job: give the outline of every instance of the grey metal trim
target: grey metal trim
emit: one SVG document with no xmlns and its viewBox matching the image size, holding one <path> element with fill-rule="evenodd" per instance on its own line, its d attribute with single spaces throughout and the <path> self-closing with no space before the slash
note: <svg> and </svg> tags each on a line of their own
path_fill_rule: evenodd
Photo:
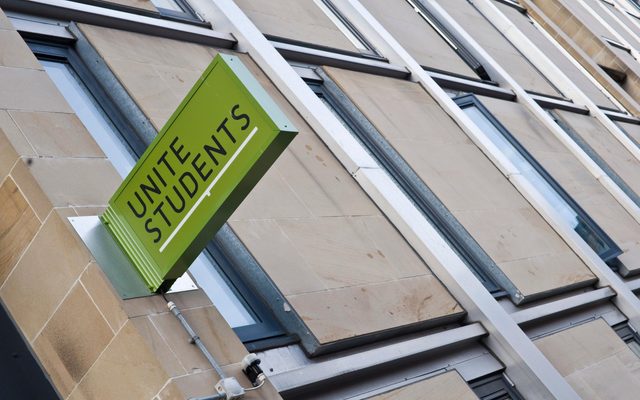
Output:
<svg viewBox="0 0 640 400">
<path fill-rule="evenodd" d="M 69 217 L 68 219 L 78 235 L 87 247 L 99 266 L 111 283 L 115 290 L 122 299 L 127 299 L 150 296 L 155 294 L 149 291 L 129 259 L 124 253 L 111 235 L 106 229 L 97 216 L 87 216 L 83 217 Z"/>
<path fill-rule="evenodd" d="M 311 64 L 332 66 L 357 71 L 379 75 L 405 79 L 409 76 L 409 72 L 406 68 L 398 66 L 382 61 L 343 54 L 275 41 L 270 41 L 274 48 L 286 59 L 290 61 L 298 61 Z"/>
<path fill-rule="evenodd" d="M 490 84 L 467 79 L 438 72 L 426 70 L 427 74 L 443 88 L 468 92 L 480 95 L 483 95 L 505 100 L 514 101 L 516 97 L 513 91 Z"/>
<path fill-rule="evenodd" d="M 70 43 L 76 40 L 76 39 L 67 29 L 68 22 L 39 17 L 35 17 L 11 11 L 5 11 L 6 16 L 8 17 L 12 24 L 19 33 L 33 37 L 46 37 L 62 43 Z"/>
<path fill-rule="evenodd" d="M 375 368 L 382 368 L 391 363 L 397 363 L 412 357 L 421 356 L 439 350 L 443 350 L 452 346 L 459 346 L 469 342 L 476 341 L 487 334 L 481 324 L 475 323 L 469 325 L 385 346 L 378 347 L 353 354 L 327 360 L 282 373 L 270 376 L 271 383 L 282 393 L 290 392 L 294 390 L 300 390 L 308 386 L 322 384 L 337 378 L 345 379 L 351 374 Z"/>
<path fill-rule="evenodd" d="M 21 12 L 41 16 L 102 26 L 184 41 L 225 48 L 234 48 L 236 41 L 232 34 L 218 32 L 201 27 L 172 21 L 148 17 L 71 1 L 59 0 L 0 0 L 0 7 L 6 10 Z"/>
<path fill-rule="evenodd" d="M 556 301 L 550 302 L 512 313 L 511 316 L 517 324 L 521 325 L 531 323 L 546 318 L 569 312 L 576 309 L 597 303 L 606 301 L 616 295 L 615 291 L 609 287 L 606 287 Z"/>
<path fill-rule="evenodd" d="M 620 42 L 613 39 L 608 38 L 604 36 L 601 36 L 601 39 L 608 43 L 608 44 L 612 46 L 628 52 L 631 53 L 631 48 L 625 44 Z"/>
<path fill-rule="evenodd" d="M 626 122 L 629 123 L 636 124 L 640 124 L 640 119 L 637 118 L 631 115 L 625 114 L 618 112 L 606 110 L 601 109 L 604 114 L 609 118 L 614 121 Z"/>
<path fill-rule="evenodd" d="M 131 143 L 138 154 L 142 154 L 146 148 L 153 140 L 158 133 L 151 122 L 140 108 L 131 97 L 124 87 L 113 73 L 105 61 L 95 49 L 74 22 L 68 26 L 68 30 L 77 38 L 74 48 L 79 57 L 86 66 L 90 66 L 89 70 L 95 77 L 97 82 L 101 85 L 105 92 L 110 98 L 136 135 L 137 143 Z"/>
<path fill-rule="evenodd" d="M 368 369 L 350 374 L 344 379 L 339 378 L 280 393 L 285 400 L 325 400 L 346 399 L 353 400 L 368 399 L 375 395 L 410 385 L 446 372 L 455 371 L 467 382 L 502 373 L 505 367 L 479 341 L 450 346 L 442 351 L 436 351 L 408 358 L 396 363 Z M 270 350 L 257 354 L 262 361 L 261 367 L 271 376 L 303 368 L 308 365 L 327 360 L 308 360 L 297 346 L 289 346 L 284 348 Z M 343 357 L 348 354 L 343 354 L 334 358 Z"/>
<path fill-rule="evenodd" d="M 581 105 L 577 105 L 570 101 L 561 100 L 541 95 L 535 94 L 530 93 L 530 97 L 541 107 L 543 108 L 564 110 L 580 114 L 587 115 L 590 113 L 587 107 Z"/>
<path fill-rule="evenodd" d="M 636 278 L 638 279 L 630 280 L 626 281 L 626 283 L 629 289 L 633 292 L 635 292 L 640 291 L 640 278 Z"/>
<path fill-rule="evenodd" d="M 523 13 L 527 12 L 526 8 L 521 5 L 517 3 L 517 0 L 493 0 L 495 1 L 509 6 Z"/>
<path fill-rule="evenodd" d="M 612 328 L 617 325 L 629 321 L 622 313 L 610 303 L 603 303 L 576 313 L 572 318 L 551 319 L 548 323 L 543 323 L 539 326 L 534 324 L 532 328 L 527 328 L 526 331 L 530 339 L 535 342 L 536 340 L 553 335 L 560 332 L 600 319 L 604 321 Z"/>
<path fill-rule="evenodd" d="M 316 70 L 317 66 L 313 65 L 305 64 L 290 63 L 291 66 L 298 75 L 307 82 L 311 82 L 320 83 L 324 80 L 317 74 Z"/>
</svg>

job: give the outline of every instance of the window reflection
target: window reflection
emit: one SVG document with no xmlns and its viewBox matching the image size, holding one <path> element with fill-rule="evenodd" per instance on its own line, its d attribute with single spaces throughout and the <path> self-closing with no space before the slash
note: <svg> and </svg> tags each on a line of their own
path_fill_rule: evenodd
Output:
<svg viewBox="0 0 640 400">
<path fill-rule="evenodd" d="M 574 208 L 565 199 L 538 171 L 520 152 L 496 127 L 481 110 L 471 104 L 462 109 L 476 124 L 483 132 L 501 151 L 514 165 L 520 172 L 549 202 L 562 217 L 583 239 L 594 251 L 600 255 L 611 251 L 612 249 Z"/>
</svg>

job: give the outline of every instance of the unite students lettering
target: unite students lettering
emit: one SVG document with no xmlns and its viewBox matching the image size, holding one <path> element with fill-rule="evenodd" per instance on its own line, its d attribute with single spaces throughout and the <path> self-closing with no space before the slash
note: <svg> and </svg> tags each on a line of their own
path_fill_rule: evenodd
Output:
<svg viewBox="0 0 640 400">
<path fill-rule="evenodd" d="M 169 146 L 169 150 L 164 151 L 157 159 L 151 173 L 147 174 L 143 183 L 139 184 L 138 188 L 134 193 L 134 198 L 127 201 L 127 205 L 134 216 L 139 219 L 144 219 L 145 231 L 152 236 L 154 244 L 160 242 L 165 235 L 186 210 L 189 199 L 195 198 L 201 188 L 206 187 L 214 174 L 216 168 L 224 164 L 226 155 L 233 153 L 233 149 L 237 144 L 240 137 L 246 132 L 249 127 L 251 120 L 249 115 L 240 111 L 240 104 L 235 104 L 229 111 L 229 116 L 223 119 L 212 134 L 204 141 L 199 149 L 188 150 L 181 142 L 180 136 L 175 136 Z"/>
</svg>

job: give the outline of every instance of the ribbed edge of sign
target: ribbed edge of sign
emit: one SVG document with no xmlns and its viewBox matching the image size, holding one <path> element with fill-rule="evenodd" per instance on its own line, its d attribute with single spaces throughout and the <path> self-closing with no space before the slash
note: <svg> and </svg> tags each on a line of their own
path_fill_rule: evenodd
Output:
<svg viewBox="0 0 640 400">
<path fill-rule="evenodd" d="M 118 243 L 129 257 L 135 267 L 151 291 L 156 291 L 163 282 L 162 278 L 157 272 L 152 259 L 144 250 L 133 235 L 129 231 L 125 225 L 124 221 L 116 214 L 110 205 L 101 217 L 107 230 L 109 230 Z"/>
</svg>

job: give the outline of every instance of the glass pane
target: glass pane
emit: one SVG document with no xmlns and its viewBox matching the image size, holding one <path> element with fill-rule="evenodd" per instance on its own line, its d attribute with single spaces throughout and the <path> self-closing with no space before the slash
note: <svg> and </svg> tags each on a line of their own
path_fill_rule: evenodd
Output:
<svg viewBox="0 0 640 400">
<path fill-rule="evenodd" d="M 135 165 L 136 158 L 128 148 L 105 115 L 95 104 L 92 97 L 84 87 L 75 77 L 68 64 L 64 63 L 41 60 L 41 63 L 62 94 L 105 154 L 110 160 L 120 176 L 124 178 Z"/>
<path fill-rule="evenodd" d="M 369 51 L 365 44 L 341 21 L 339 17 L 335 15 L 333 11 L 325 4 L 323 0 L 313 0 L 316 4 L 338 28 L 359 51 L 365 52 Z"/>
<path fill-rule="evenodd" d="M 471 106 L 463 109 L 466 113 L 484 133 L 518 169 L 522 174 L 549 202 L 596 253 L 600 254 L 610 249 L 609 246 L 593 231 L 586 222 L 571 206 L 544 178 L 534 167 L 502 134 L 478 108 Z"/>
<path fill-rule="evenodd" d="M 97 104 L 85 86 L 81 84 L 69 65 L 65 63 L 42 60 L 40 62 L 74 111 L 114 166 L 123 179 L 135 165 L 137 158 L 122 139 L 120 134 L 111 123 L 108 118 Z M 220 275 L 210 258 L 203 251 L 190 267 L 189 271 L 217 308 L 231 327 L 245 326 L 257 322 L 247 310 L 244 304 L 236 295 L 234 291 Z"/>
<path fill-rule="evenodd" d="M 203 251 L 190 267 L 189 271 L 196 282 L 205 292 L 213 303 L 223 316 L 229 325 L 233 328 L 254 324 L 256 321 L 248 311 L 244 305 L 227 284 L 216 268 L 212 265 L 212 261 Z"/>
<path fill-rule="evenodd" d="M 180 7 L 176 1 L 172 0 L 151 0 L 154 5 L 158 8 L 168 9 L 171 10 L 180 12 L 184 12 L 184 10 Z"/>
</svg>

